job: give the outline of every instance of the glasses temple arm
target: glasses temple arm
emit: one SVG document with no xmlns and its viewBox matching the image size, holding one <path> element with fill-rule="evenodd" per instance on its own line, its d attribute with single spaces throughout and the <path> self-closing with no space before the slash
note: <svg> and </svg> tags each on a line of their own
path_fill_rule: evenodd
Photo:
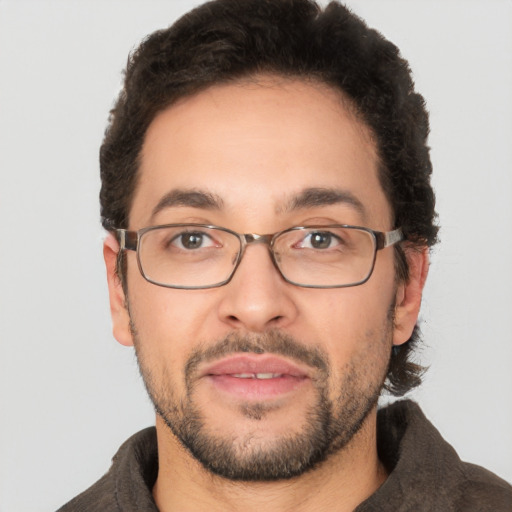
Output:
<svg viewBox="0 0 512 512">
<path fill-rule="evenodd" d="M 138 246 L 138 233 L 134 231 L 130 231 L 123 229 L 116 229 L 116 235 L 120 246 L 120 250 L 131 250 L 136 251 Z"/>
<path fill-rule="evenodd" d="M 376 232 L 377 244 L 377 250 L 383 249 L 404 240 L 404 236 L 400 227 L 397 229 L 392 231 L 386 232 Z"/>
</svg>

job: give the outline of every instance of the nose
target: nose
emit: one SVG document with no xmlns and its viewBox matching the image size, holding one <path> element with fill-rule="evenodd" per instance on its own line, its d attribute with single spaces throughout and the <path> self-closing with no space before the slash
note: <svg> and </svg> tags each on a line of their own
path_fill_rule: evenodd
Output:
<svg viewBox="0 0 512 512">
<path fill-rule="evenodd" d="M 294 286 L 286 283 L 273 263 L 267 246 L 263 244 L 250 245 L 246 249 L 242 259 L 231 281 L 222 288 L 222 298 L 219 305 L 219 313 L 221 321 L 229 325 L 233 329 L 255 333 L 260 333 L 273 328 L 282 328 L 293 322 L 297 315 L 297 308 L 293 298 Z"/>
</svg>

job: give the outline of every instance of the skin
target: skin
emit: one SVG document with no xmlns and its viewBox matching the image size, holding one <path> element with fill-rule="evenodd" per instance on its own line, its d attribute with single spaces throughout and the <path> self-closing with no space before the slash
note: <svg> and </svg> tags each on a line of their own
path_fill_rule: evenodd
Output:
<svg viewBox="0 0 512 512">
<path fill-rule="evenodd" d="M 146 226 L 176 222 L 213 223 L 243 233 L 273 233 L 295 225 L 345 223 L 386 231 L 393 229 L 391 209 L 377 177 L 377 155 L 370 131 L 355 117 L 339 94 L 323 84 L 266 76 L 253 80 L 212 87 L 161 112 L 149 127 L 142 152 L 140 174 L 130 213 L 129 229 L 136 230 Z M 194 350 L 207 347 L 228 335 L 257 336 L 277 330 L 327 355 L 331 370 L 325 383 L 329 400 L 339 409 L 347 405 L 341 398 L 349 369 L 356 369 L 355 393 L 364 394 L 369 387 L 379 387 L 386 372 L 391 347 L 406 342 L 416 323 L 428 266 L 427 251 L 407 251 L 411 277 L 407 283 L 395 282 L 393 248 L 379 251 L 371 279 L 362 286 L 333 289 L 305 289 L 286 283 L 272 264 L 265 245 L 249 246 L 233 279 L 223 287 L 206 290 L 178 290 L 159 287 L 145 281 L 138 270 L 135 252 L 128 252 L 127 297 L 115 272 L 118 243 L 109 235 L 104 244 L 114 336 L 122 345 L 135 345 L 143 367 L 150 371 L 155 389 L 181 400 L 185 397 L 184 365 Z M 271 506 L 273 510 L 352 510 L 380 486 L 387 476 L 376 452 L 376 407 L 372 407 L 362 426 L 347 445 L 312 470 L 292 479 L 270 482 L 234 482 L 208 472 L 179 442 L 158 414 L 156 419 L 160 469 L 153 492 L 160 511 L 238 510 L 251 511 Z M 308 377 L 298 390 L 257 400 L 234 393 L 224 393 L 204 379 L 195 380 L 193 398 L 210 430 L 241 445 L 248 436 L 255 440 L 248 450 L 273 446 L 284 434 L 302 431 L 307 411 L 315 405 L 315 372 L 305 367 Z M 292 208 L 293 200 L 309 188 L 344 190 L 357 199 L 362 209 L 347 201 Z M 188 191 L 200 188 L 219 199 L 219 208 L 180 204 L 155 209 L 165 195 L 176 189 Z M 243 407 L 257 403 L 272 409 L 257 420 L 243 413 Z M 136 340 L 130 327 L 130 314 L 137 331 Z M 392 304 L 394 320 L 390 322 L 389 308 Z"/>
</svg>

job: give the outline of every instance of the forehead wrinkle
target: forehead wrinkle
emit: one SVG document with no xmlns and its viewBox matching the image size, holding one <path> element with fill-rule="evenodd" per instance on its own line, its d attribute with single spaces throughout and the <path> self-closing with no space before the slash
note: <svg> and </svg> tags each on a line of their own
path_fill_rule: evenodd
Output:
<svg viewBox="0 0 512 512">
<path fill-rule="evenodd" d="M 155 216 L 161 211 L 166 208 L 177 207 L 189 207 L 208 210 L 221 210 L 224 204 L 223 200 L 217 195 L 210 192 L 197 189 L 173 189 L 164 195 L 153 209 L 151 217 Z"/>
<path fill-rule="evenodd" d="M 366 218 L 366 210 L 363 204 L 355 195 L 348 191 L 342 189 L 330 188 L 313 187 L 305 189 L 297 194 L 292 196 L 286 201 L 284 205 L 277 207 L 278 213 L 287 213 L 295 211 L 338 204 L 345 204 L 350 206 L 356 210 L 363 218 Z"/>
</svg>

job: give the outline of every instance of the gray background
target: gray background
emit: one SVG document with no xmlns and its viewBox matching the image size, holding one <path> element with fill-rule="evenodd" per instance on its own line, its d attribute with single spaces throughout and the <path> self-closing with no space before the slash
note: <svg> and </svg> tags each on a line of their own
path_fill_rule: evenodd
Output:
<svg viewBox="0 0 512 512">
<path fill-rule="evenodd" d="M 112 339 L 101 248 L 103 234 L 98 219 L 98 173 L 97 154 L 111 104 L 120 87 L 120 74 L 130 49 L 147 33 L 167 25 L 197 1 L 0 0 L 0 512 L 51 511 L 96 480 L 108 467 L 113 452 L 131 433 L 153 422 L 153 413 L 139 378 L 132 350 L 121 347 Z M 431 112 L 431 140 L 442 242 L 435 250 L 421 315 L 426 339 L 421 361 L 432 366 L 421 390 L 413 394 L 445 437 L 455 446 L 462 458 L 481 464 L 512 481 L 512 335 L 509 328 L 512 306 L 512 2 L 508 0 L 353 0 L 347 4 L 400 47 L 412 65 L 417 85 L 426 98 Z"/>
</svg>

